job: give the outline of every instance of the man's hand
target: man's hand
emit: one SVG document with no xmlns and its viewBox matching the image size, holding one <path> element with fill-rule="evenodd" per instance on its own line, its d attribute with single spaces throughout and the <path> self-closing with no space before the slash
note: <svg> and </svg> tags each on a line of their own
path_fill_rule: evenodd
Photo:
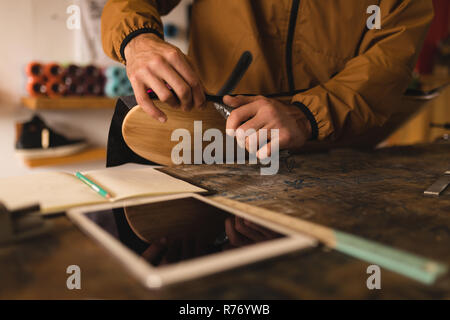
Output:
<svg viewBox="0 0 450 320">
<path fill-rule="evenodd" d="M 246 245 L 265 241 L 274 239 L 282 237 L 280 235 L 272 231 L 242 218 L 237 216 L 233 217 L 230 217 L 225 220 L 225 232 L 230 242 L 233 247 L 241 247 Z"/>
<path fill-rule="evenodd" d="M 275 99 L 270 99 L 260 96 L 251 97 L 243 96 L 226 96 L 223 100 L 225 104 L 238 109 L 232 111 L 227 121 L 226 129 L 232 129 L 235 133 L 239 128 L 244 132 L 253 128 L 256 132 L 253 136 L 245 137 L 245 148 L 251 153 L 257 152 L 257 157 L 260 159 L 265 156 L 270 157 L 271 153 L 271 141 L 264 146 L 256 147 L 260 150 L 253 150 L 255 144 L 248 143 L 251 141 L 258 141 L 259 133 L 259 129 L 267 129 L 267 137 L 270 141 L 270 129 L 279 129 L 279 149 L 299 149 L 311 136 L 311 124 L 302 111 L 297 106 L 285 104 Z M 237 139 L 239 143 L 239 137 Z"/>
<path fill-rule="evenodd" d="M 194 107 L 201 107 L 205 102 L 204 90 L 200 80 L 183 53 L 177 48 L 169 44 L 153 34 L 143 34 L 136 37 L 129 42 L 125 48 L 124 52 L 127 63 L 127 73 L 134 91 L 137 102 L 150 116 L 164 123 L 167 119 L 165 114 L 155 106 L 147 94 L 147 89 L 150 88 L 154 91 L 160 100 L 167 103 L 173 107 L 181 107 L 183 111 L 187 111 Z M 177 98 L 173 95 L 167 86 L 167 84 L 176 92 Z"/>
</svg>

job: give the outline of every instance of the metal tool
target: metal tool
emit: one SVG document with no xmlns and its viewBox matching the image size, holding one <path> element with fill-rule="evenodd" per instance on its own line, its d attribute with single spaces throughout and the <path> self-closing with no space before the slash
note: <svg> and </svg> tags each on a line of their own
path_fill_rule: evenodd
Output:
<svg viewBox="0 0 450 320">
<path fill-rule="evenodd" d="M 428 101 L 426 100 L 431 100 L 441 95 L 442 91 L 448 86 L 450 85 L 450 81 L 434 89 L 428 91 L 424 91 L 416 89 L 409 89 L 405 92 L 405 96 L 411 99 L 418 100 L 423 100 Z"/>
<path fill-rule="evenodd" d="M 253 59 L 252 55 L 249 51 L 245 51 L 241 56 L 233 70 L 225 83 L 216 95 L 205 94 L 206 101 L 213 102 L 213 105 L 218 112 L 226 119 L 227 119 L 232 112 L 233 108 L 223 103 L 223 97 L 228 94 L 231 94 L 248 69 L 251 64 Z M 151 99 L 158 99 L 157 95 L 151 89 L 147 91 Z M 176 94 L 171 87 L 170 89 L 172 93 L 176 98 Z"/>
<path fill-rule="evenodd" d="M 226 119 L 228 118 L 233 108 L 223 103 L 223 100 L 222 102 L 224 96 L 217 95 L 213 95 L 205 94 L 206 101 L 213 102 L 213 104 L 216 110 Z M 124 97 L 120 98 L 127 104 L 127 103 L 131 103 L 131 104 L 135 103 L 135 97 L 133 96 L 126 96 L 128 97 Z M 154 92 L 149 90 L 147 93 L 151 99 L 158 99 L 157 95 Z M 176 97 L 176 94 L 173 89 L 169 89 L 175 97 Z"/>
<path fill-rule="evenodd" d="M 228 119 L 228 118 L 231 113 L 233 109 L 233 108 L 227 105 L 222 102 L 223 98 L 223 96 L 218 96 L 208 95 L 209 94 L 205 95 L 207 101 L 213 102 L 213 105 L 218 112 L 226 119 Z"/>
<path fill-rule="evenodd" d="M 232 72 L 225 83 L 216 95 L 205 94 L 206 101 L 213 102 L 213 105 L 218 112 L 226 119 L 227 119 L 232 112 L 233 108 L 223 103 L 223 97 L 228 94 L 230 94 L 235 88 L 246 72 L 252 62 L 252 57 L 251 52 L 245 51 L 240 58 Z M 127 104 L 132 104 L 136 105 L 136 101 L 134 96 L 127 97 L 121 97 L 122 101 Z M 152 89 L 148 89 L 147 93 L 151 99 L 158 99 L 158 97 Z M 175 97 L 177 96 L 173 89 L 169 87 L 170 90 Z"/>
<path fill-rule="evenodd" d="M 448 186 L 450 183 L 450 170 L 449 170 L 445 172 L 443 176 L 438 179 L 435 183 L 426 190 L 424 191 L 424 195 L 428 196 L 439 197 L 444 191 Z"/>
<path fill-rule="evenodd" d="M 222 103 L 215 103 L 213 104 L 217 111 L 226 119 L 229 117 L 233 108 L 230 107 Z"/>
</svg>

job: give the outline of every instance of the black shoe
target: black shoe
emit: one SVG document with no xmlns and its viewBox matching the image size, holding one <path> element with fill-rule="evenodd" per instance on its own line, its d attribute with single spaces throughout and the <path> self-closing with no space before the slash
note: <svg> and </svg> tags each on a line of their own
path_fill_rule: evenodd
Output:
<svg viewBox="0 0 450 320">
<path fill-rule="evenodd" d="M 85 148 L 88 145 L 84 139 L 69 139 L 49 128 L 39 116 L 35 115 L 30 121 L 23 123 L 17 124 L 17 139 L 15 147 L 17 154 L 25 159 L 29 159 L 53 157 L 60 157 L 70 155 L 78 152 Z"/>
</svg>

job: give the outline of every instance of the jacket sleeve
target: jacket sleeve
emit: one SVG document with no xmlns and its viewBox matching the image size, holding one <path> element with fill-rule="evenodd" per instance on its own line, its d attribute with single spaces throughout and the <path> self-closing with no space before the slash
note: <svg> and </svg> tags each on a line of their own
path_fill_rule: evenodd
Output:
<svg viewBox="0 0 450 320">
<path fill-rule="evenodd" d="M 136 36 L 143 33 L 154 33 L 163 39 L 163 26 L 161 20 L 161 16 L 170 12 L 181 0 L 108 0 L 103 10 L 101 21 L 101 28 L 103 49 L 108 56 L 117 61 L 125 63 L 124 53 L 125 45 Z"/>
<path fill-rule="evenodd" d="M 433 15 L 432 1 L 426 0 L 381 0 L 380 5 L 382 20 L 381 29 L 368 30 L 363 37 L 356 57 L 349 60 L 341 71 L 327 82 L 302 93 L 295 95 L 292 100 L 293 103 L 302 107 L 312 123 L 313 131 L 313 138 L 336 140 L 342 136 L 363 134 L 367 129 L 383 125 L 395 111 L 392 107 L 394 101 L 402 95 L 406 89 Z"/>
</svg>

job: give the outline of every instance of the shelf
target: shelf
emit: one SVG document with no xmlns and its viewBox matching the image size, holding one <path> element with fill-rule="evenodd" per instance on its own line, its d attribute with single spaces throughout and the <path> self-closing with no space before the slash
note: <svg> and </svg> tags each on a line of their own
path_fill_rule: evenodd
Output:
<svg viewBox="0 0 450 320">
<path fill-rule="evenodd" d="M 65 165 L 75 163 L 86 162 L 90 161 L 105 160 L 106 158 L 106 150 L 103 148 L 94 148 L 92 149 L 88 149 L 80 152 L 76 154 L 67 156 L 59 157 L 46 158 L 32 159 L 24 160 L 25 165 L 31 168 L 49 166 L 61 165 Z"/>
<path fill-rule="evenodd" d="M 59 98 L 37 97 L 22 97 L 21 101 L 24 106 L 32 110 L 58 110 L 81 109 L 95 109 L 114 108 L 116 103 L 116 99 L 104 97 L 65 97 Z"/>
</svg>

